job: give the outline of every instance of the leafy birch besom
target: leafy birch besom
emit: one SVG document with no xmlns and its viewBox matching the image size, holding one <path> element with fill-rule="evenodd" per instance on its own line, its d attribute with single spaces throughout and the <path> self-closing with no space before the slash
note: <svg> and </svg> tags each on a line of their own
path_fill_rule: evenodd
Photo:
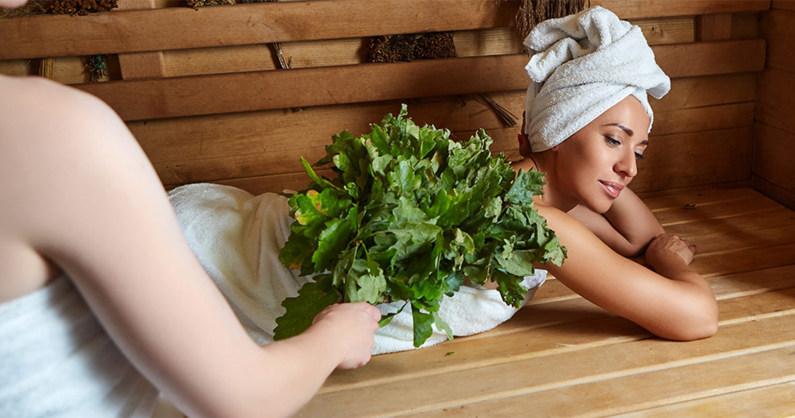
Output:
<svg viewBox="0 0 795 418">
<path fill-rule="evenodd" d="M 326 147 L 327 155 L 315 165 L 331 164 L 338 177 L 332 180 L 320 178 L 302 157 L 302 162 L 312 181 L 307 190 L 290 196 L 289 204 L 295 221 L 291 226 L 292 232 L 279 257 L 283 264 L 304 274 L 321 273 L 300 289 L 298 297 L 285 300 L 286 313 L 276 321 L 275 339 L 282 339 L 299 334 L 310 326 L 315 315 L 336 301 L 378 303 L 404 300 L 411 307 L 414 325 L 414 345 L 418 347 L 431 335 L 433 324 L 452 338 L 452 329 L 437 315 L 443 295 L 452 296 L 467 279 L 481 285 L 490 278 L 499 285 L 498 289 L 506 305 L 519 307 L 526 291 L 520 284 L 524 276 L 534 274 L 534 262 L 561 264 L 567 252 L 533 207 L 533 196 L 542 193 L 543 173 L 520 171 L 517 176 L 502 156 L 492 157 L 489 149 L 492 139 L 481 129 L 466 143 L 449 140 L 450 132 L 430 126 L 419 127 L 407 116 L 407 108 L 404 104 L 397 118 L 389 114 L 367 134 L 355 137 L 346 131 L 334 136 L 332 145 Z M 388 324 L 395 312 L 383 317 L 381 326 Z"/>
</svg>

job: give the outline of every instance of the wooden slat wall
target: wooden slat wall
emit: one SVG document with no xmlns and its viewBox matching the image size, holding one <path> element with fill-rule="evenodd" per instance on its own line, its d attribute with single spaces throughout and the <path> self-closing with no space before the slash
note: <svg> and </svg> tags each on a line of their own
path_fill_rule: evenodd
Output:
<svg viewBox="0 0 795 418">
<path fill-rule="evenodd" d="M 795 45 L 795 1 L 773 1 L 771 11 L 762 14 L 761 31 L 769 46 L 765 71 L 759 76 L 756 121 L 754 126 L 753 187 L 790 208 L 795 209 Z"/>
<path fill-rule="evenodd" d="M 156 9 L 119 11 L 85 17 L 41 16 L 0 20 L 0 39 L 12 40 L 0 46 L 0 72 L 15 75 L 35 73 L 35 59 L 56 56 L 55 79 L 98 95 L 112 105 L 129 124 L 167 188 L 190 182 L 209 181 L 235 185 L 255 193 L 303 188 L 307 181 L 297 158 L 319 159 L 333 134 L 347 129 L 356 135 L 367 131 L 369 125 L 409 100 L 409 113 L 416 121 L 450 129 L 457 138 L 468 138 L 475 129 L 484 128 L 495 138 L 494 151 L 518 158 L 515 140 L 519 127 L 504 127 L 484 101 L 468 93 L 486 92 L 516 115 L 521 116 L 527 79 L 522 69 L 527 60 L 513 24 L 517 1 L 498 3 L 491 0 L 461 0 L 297 1 L 204 8 L 197 11 L 176 7 L 174 2 L 124 0 L 127 9 Z M 756 76 L 764 67 L 765 43 L 757 36 L 757 13 L 769 9 L 770 1 L 634 1 L 592 0 L 641 26 L 661 65 L 674 78 L 672 93 L 651 105 L 657 110 L 651 145 L 632 188 L 640 192 L 750 180 Z M 365 64 L 368 36 L 453 29 L 459 58 L 391 64 Z M 108 58 L 115 70 L 109 83 L 86 84 L 79 53 L 119 53 Z M 291 58 L 294 70 L 277 70 L 275 56 L 268 42 L 281 41 L 285 54 Z M 145 66 L 128 64 L 141 51 L 150 51 Z M 299 112 L 290 110 L 299 106 L 309 108 Z"/>
</svg>

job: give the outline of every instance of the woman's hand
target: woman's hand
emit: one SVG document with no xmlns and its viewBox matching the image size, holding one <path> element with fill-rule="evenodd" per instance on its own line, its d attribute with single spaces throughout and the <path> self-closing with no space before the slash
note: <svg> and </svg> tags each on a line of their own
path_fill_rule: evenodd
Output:
<svg viewBox="0 0 795 418">
<path fill-rule="evenodd" d="M 377 308 L 365 302 L 353 303 L 335 304 L 326 308 L 316 316 L 313 322 L 313 327 L 330 327 L 336 341 L 341 342 L 343 356 L 337 368 L 350 369 L 361 367 L 371 359 L 371 351 L 374 344 L 374 334 L 377 330 L 381 314 Z"/>
<path fill-rule="evenodd" d="M 677 270 L 689 266 L 693 259 L 697 247 L 675 235 L 660 234 L 650 244 L 646 252 L 646 260 L 649 265 L 661 274 L 672 273 L 671 269 Z"/>
</svg>

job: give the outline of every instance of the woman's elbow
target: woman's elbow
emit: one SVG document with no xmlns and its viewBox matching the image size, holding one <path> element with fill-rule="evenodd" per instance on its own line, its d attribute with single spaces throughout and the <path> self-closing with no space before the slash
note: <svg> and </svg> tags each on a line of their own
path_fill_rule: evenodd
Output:
<svg viewBox="0 0 795 418">
<path fill-rule="evenodd" d="M 694 313 L 686 318 L 680 320 L 676 326 L 669 328 L 662 333 L 657 335 L 667 339 L 679 341 L 693 341 L 708 338 L 714 336 L 718 330 L 718 319 L 717 304 L 713 304 L 713 306 L 707 307 L 703 310 Z"/>
<path fill-rule="evenodd" d="M 706 320 L 698 321 L 698 323 L 689 324 L 686 330 L 684 330 L 675 338 L 671 338 L 680 341 L 693 341 L 708 338 L 713 336 L 717 333 L 718 327 L 718 322 L 716 317 L 714 320 Z"/>
</svg>

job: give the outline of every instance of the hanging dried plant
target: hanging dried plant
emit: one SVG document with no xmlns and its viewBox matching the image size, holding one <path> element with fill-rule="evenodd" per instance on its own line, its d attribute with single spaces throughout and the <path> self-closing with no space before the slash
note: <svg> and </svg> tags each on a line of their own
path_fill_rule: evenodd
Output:
<svg viewBox="0 0 795 418">
<path fill-rule="evenodd" d="M 187 6 L 194 8 L 196 11 L 200 7 L 228 5 L 236 4 L 235 0 L 186 0 Z"/>
<path fill-rule="evenodd" d="M 87 57 L 86 69 L 89 74 L 90 78 L 90 82 L 94 83 L 99 82 L 99 80 L 106 76 L 108 72 L 107 67 L 106 60 L 104 55 L 92 55 Z"/>
<path fill-rule="evenodd" d="M 108 11 L 114 8 L 118 8 L 118 0 L 54 0 L 46 3 L 47 13 L 54 14 L 60 14 L 79 15 L 83 16 L 92 13 Z"/>
<path fill-rule="evenodd" d="M 522 39 L 526 38 L 535 26 L 542 21 L 553 18 L 558 18 L 579 12 L 590 6 L 590 0 L 522 0 L 516 17 L 517 27 Z"/>
</svg>

